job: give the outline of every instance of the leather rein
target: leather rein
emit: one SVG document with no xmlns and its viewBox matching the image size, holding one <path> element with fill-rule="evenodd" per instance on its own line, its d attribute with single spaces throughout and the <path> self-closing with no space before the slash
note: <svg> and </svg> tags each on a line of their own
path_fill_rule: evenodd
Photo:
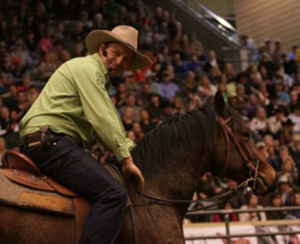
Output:
<svg viewBox="0 0 300 244">
<path fill-rule="evenodd" d="M 216 119 L 218 123 L 221 127 L 225 135 L 226 140 L 227 144 L 227 154 L 226 159 L 222 173 L 223 175 L 228 166 L 230 157 L 230 153 L 231 141 L 232 140 L 234 144 L 239 151 L 243 158 L 246 165 L 249 170 L 249 177 L 244 181 L 237 186 L 221 194 L 211 198 L 203 200 L 178 200 L 157 198 L 146 194 L 141 191 L 137 188 L 138 193 L 140 194 L 145 205 L 148 213 L 151 218 L 154 225 L 161 239 L 164 240 L 164 236 L 159 227 L 155 218 L 150 209 L 147 201 L 145 200 L 147 199 L 157 203 L 166 204 L 182 204 L 201 203 L 205 201 L 213 201 L 213 203 L 205 206 L 201 206 L 187 212 L 193 212 L 208 209 L 218 205 L 229 199 L 231 197 L 235 195 L 238 191 L 242 189 L 245 191 L 249 185 L 250 182 L 253 182 L 252 186 L 252 190 L 254 190 L 256 186 L 256 180 L 257 180 L 260 161 L 258 159 L 255 166 L 253 165 L 233 133 L 231 128 L 228 125 L 231 120 L 231 115 L 225 120 L 217 115 Z M 135 243 L 138 243 L 136 232 L 133 226 L 134 231 Z M 134 221 L 132 222 L 134 227 Z"/>
<path fill-rule="evenodd" d="M 157 198 L 146 194 L 142 192 L 138 189 L 139 194 L 141 195 L 144 200 L 147 199 L 164 204 L 176 204 L 180 203 L 184 204 L 189 203 L 200 203 L 204 201 L 214 201 L 216 202 L 206 206 L 200 207 L 193 211 L 208 209 L 217 205 L 223 202 L 231 197 L 236 194 L 239 190 L 243 189 L 244 190 L 248 187 L 250 182 L 253 182 L 251 189 L 254 190 L 256 187 L 256 182 L 257 180 L 260 161 L 258 160 L 256 161 L 256 165 L 254 166 L 250 159 L 247 156 L 245 152 L 236 138 L 228 124 L 231 120 L 230 116 L 225 120 L 219 116 L 216 116 L 216 120 L 221 127 L 225 135 L 227 143 L 227 154 L 226 159 L 222 173 L 223 175 L 228 166 L 230 155 L 231 139 L 235 145 L 242 156 L 246 165 L 249 170 L 249 177 L 244 181 L 237 186 L 221 194 L 214 197 L 203 200 L 204 199 L 196 200 L 177 200 L 162 198 Z"/>
</svg>

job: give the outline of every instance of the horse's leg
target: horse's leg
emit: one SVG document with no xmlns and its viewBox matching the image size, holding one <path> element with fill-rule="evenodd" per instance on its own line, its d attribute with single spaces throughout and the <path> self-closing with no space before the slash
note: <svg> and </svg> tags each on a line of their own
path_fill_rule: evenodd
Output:
<svg viewBox="0 0 300 244">
<path fill-rule="evenodd" d="M 74 244 L 76 236 L 75 233 L 75 229 L 74 218 L 70 217 L 55 215 L 40 211 L 36 211 L 5 205 L 0 202 L 0 243 L 11 244 L 36 243 L 43 244 L 56 244 L 60 243 L 69 244 Z"/>
</svg>

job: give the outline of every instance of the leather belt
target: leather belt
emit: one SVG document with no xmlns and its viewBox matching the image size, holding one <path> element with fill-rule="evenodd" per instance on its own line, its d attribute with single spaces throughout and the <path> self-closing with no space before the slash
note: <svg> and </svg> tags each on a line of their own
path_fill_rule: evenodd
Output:
<svg viewBox="0 0 300 244">
<path fill-rule="evenodd" d="M 41 136 L 42 132 L 38 131 L 37 132 L 26 135 L 24 137 L 20 138 L 20 146 L 22 146 L 26 145 L 30 147 L 31 146 L 32 146 L 36 145 L 41 144 Z"/>
<path fill-rule="evenodd" d="M 51 146 L 55 135 L 59 135 L 49 129 L 48 130 L 48 126 L 46 127 L 41 127 L 39 131 L 26 135 L 20 139 L 20 146 L 26 146 L 31 147 L 36 145 L 40 145 L 43 147 L 47 147 Z"/>
</svg>

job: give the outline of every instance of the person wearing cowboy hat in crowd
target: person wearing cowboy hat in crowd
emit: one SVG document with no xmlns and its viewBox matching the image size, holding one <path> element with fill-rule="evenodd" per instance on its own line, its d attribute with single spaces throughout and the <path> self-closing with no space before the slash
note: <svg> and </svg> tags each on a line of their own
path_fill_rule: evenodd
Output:
<svg viewBox="0 0 300 244">
<path fill-rule="evenodd" d="M 111 86 L 110 78 L 122 75 L 123 72 L 142 68 L 151 65 L 151 60 L 137 50 L 138 38 L 138 31 L 130 26 L 120 25 L 111 30 L 93 30 L 87 36 L 85 41 L 89 54 L 84 57 L 77 57 L 62 64 L 52 75 L 40 95 L 20 123 L 20 132 L 21 136 L 20 145 L 21 152 L 30 157 L 44 174 L 86 198 L 91 204 L 91 210 L 86 220 L 79 243 L 113 243 L 117 237 L 121 227 L 123 213 L 126 205 L 127 195 L 125 190 L 96 159 L 89 154 L 85 149 L 90 136 L 94 134 L 102 143 L 122 164 L 122 171 L 126 179 L 133 175 L 142 191 L 144 184 L 143 175 L 133 161 L 130 151 L 134 146 L 133 142 L 126 138 L 124 129 L 118 114 L 109 96 L 109 90 Z"/>
</svg>

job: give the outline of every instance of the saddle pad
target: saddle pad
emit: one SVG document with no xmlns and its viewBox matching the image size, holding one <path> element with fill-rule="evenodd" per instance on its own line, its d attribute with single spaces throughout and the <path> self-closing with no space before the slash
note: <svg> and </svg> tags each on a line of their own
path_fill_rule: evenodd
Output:
<svg viewBox="0 0 300 244">
<path fill-rule="evenodd" d="M 11 182 L 7 177 L 0 173 L 0 203 L 15 206 L 32 209 L 43 210 L 53 212 L 59 214 L 75 216 L 75 209 L 73 201 L 73 198 L 64 196 L 51 192 L 30 189 L 18 184 Z"/>
</svg>

